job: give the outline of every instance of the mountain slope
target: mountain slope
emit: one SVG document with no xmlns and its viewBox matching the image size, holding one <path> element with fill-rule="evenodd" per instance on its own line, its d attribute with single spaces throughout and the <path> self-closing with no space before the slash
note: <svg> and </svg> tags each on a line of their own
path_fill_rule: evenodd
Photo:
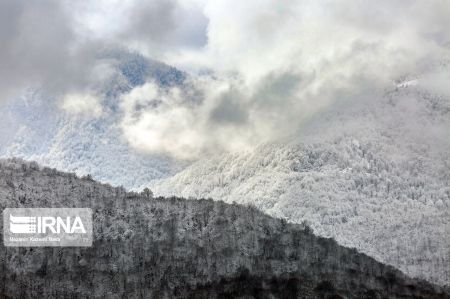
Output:
<svg viewBox="0 0 450 299">
<path fill-rule="evenodd" d="M 68 171 L 73 171 L 80 175 L 90 174 L 98 180 L 129 188 L 137 187 L 153 179 L 176 173 L 180 168 L 179 164 L 167 155 L 142 153 L 132 149 L 124 138 L 121 130 L 118 126 L 122 117 L 120 107 L 120 95 L 150 80 L 161 86 L 183 86 L 186 74 L 174 68 L 158 62 L 146 59 L 138 54 L 115 50 L 99 54 L 99 60 L 108 62 L 113 71 L 111 76 L 94 88 L 99 95 L 103 113 L 94 117 L 80 113 L 74 114 L 61 108 L 61 100 L 42 89 L 30 89 L 21 97 L 10 101 L 0 107 L 0 157 L 22 157 L 49 166 Z M 133 175 L 122 175 L 122 173 L 132 173 Z"/>
<path fill-rule="evenodd" d="M 425 282 L 408 278 L 400 272 L 352 249 L 339 246 L 333 240 L 317 237 L 304 227 L 269 217 L 256 209 L 207 200 L 187 200 L 175 198 L 148 198 L 87 179 L 80 179 L 73 175 L 18 160 L 0 160 L 0 202 L 2 207 L 91 207 L 94 212 L 94 245 L 90 248 L 28 248 L 0 247 L 0 296 L 8 298 L 62 297 L 155 298 L 226 298 L 230 297 L 267 298 L 450 298 L 443 290 Z"/>
<path fill-rule="evenodd" d="M 386 263 L 396 266 L 408 274 L 442 284 L 450 284 L 450 138 L 450 101 L 448 96 L 433 94 L 419 86 L 400 84 L 380 98 L 373 96 L 353 102 L 343 101 L 329 108 L 307 122 L 294 140 L 263 145 L 251 152 L 228 154 L 200 161 L 172 177 L 149 184 L 155 193 L 162 196 L 205 197 L 252 205 L 271 215 L 284 218 L 292 222 L 300 223 L 304 221 L 310 224 L 316 233 L 322 236 L 335 238 L 340 244 L 355 248 Z"/>
</svg>

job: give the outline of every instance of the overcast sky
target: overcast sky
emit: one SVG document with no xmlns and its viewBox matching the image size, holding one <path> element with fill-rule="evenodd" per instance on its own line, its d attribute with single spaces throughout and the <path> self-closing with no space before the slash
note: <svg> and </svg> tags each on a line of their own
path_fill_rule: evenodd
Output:
<svg viewBox="0 0 450 299">
<path fill-rule="evenodd" d="M 150 81 L 119 98 L 124 115 L 119 125 L 131 146 L 152 152 L 164 152 L 179 156 L 194 156 L 216 149 L 230 150 L 251 147 L 256 144 L 293 133 L 306 118 L 333 102 L 355 100 L 367 94 L 375 94 L 403 76 L 419 74 L 432 65 L 448 58 L 450 45 L 450 2 L 446 0 L 365 1 L 351 0 L 342 1 L 216 0 L 161 0 L 143 1 L 95 0 L 75 1 L 53 0 L 0 0 L 0 101 L 12 99 L 25 88 L 39 86 L 58 96 L 64 109 L 77 112 L 91 109 L 91 117 L 103 117 L 101 97 L 94 89 L 96 83 L 104 78 L 109 69 L 96 59 L 99 50 L 107 48 L 126 48 L 182 69 L 189 74 L 189 85 L 203 97 L 194 105 L 185 103 L 183 93 L 176 88 L 162 89 Z M 437 91 L 446 92 L 448 73 L 436 75 L 430 86 Z M 156 97 L 164 104 L 135 115 L 133 110 L 136 104 L 153 101 Z"/>
</svg>

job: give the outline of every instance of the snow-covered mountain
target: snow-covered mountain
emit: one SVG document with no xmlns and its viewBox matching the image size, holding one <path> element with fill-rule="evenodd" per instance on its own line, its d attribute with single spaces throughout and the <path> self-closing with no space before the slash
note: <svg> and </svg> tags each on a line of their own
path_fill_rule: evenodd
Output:
<svg viewBox="0 0 450 299">
<path fill-rule="evenodd" d="M 90 207 L 93 212 L 94 241 L 91 247 L 32 248 L 0 247 L 0 298 L 234 298 L 444 298 L 449 298 L 449 290 L 406 276 L 395 268 L 384 265 L 355 250 L 340 246 L 333 240 L 315 236 L 307 227 L 272 218 L 253 208 L 209 200 L 187 200 L 180 198 L 150 198 L 144 194 L 127 192 L 122 188 L 101 184 L 90 179 L 81 179 L 73 175 L 16 159 L 0 160 L 0 207 Z"/>
<path fill-rule="evenodd" d="M 31 89 L 21 97 L 0 106 L 0 157 L 20 157 L 81 175 L 90 174 L 97 180 L 134 189 L 149 185 L 157 195 L 175 195 L 187 197 L 206 197 L 253 205 L 271 215 L 299 223 L 306 221 L 322 236 L 333 237 L 341 244 L 354 247 L 384 262 L 398 267 L 410 275 L 421 277 L 443 284 L 450 284 L 450 104 L 448 91 L 430 88 L 436 69 L 422 75 L 406 77 L 385 92 L 336 102 L 304 122 L 296 135 L 289 139 L 262 145 L 252 151 L 224 154 L 212 157 L 201 158 L 191 166 L 163 154 L 142 153 L 132 148 L 124 138 L 119 125 L 122 117 L 119 100 L 123 94 L 150 81 L 162 87 L 187 86 L 186 74 L 170 66 L 146 59 L 139 55 L 121 51 L 108 51 L 99 55 L 114 67 L 113 75 L 97 87 L 103 112 L 94 117 L 81 114 L 73 114 L 61 109 L 59 100 L 40 89 Z"/>
<path fill-rule="evenodd" d="M 172 177 L 154 182 L 150 185 L 157 195 L 175 195 L 187 197 L 210 197 L 214 199 L 253 205 L 271 215 L 299 223 L 307 221 L 320 236 L 334 237 L 340 244 L 356 248 L 383 262 L 394 265 L 408 274 L 442 284 L 450 284 L 450 99 L 448 95 L 432 93 L 420 82 L 420 78 L 406 80 L 397 84 L 380 96 L 374 95 L 355 101 L 342 101 L 326 109 L 307 122 L 294 140 L 262 145 L 255 150 L 243 153 L 234 153 L 199 161 Z"/>
<path fill-rule="evenodd" d="M 183 72 L 164 64 L 146 59 L 137 54 L 117 50 L 102 52 L 99 56 L 114 68 L 113 75 L 102 82 L 96 88 L 101 97 L 102 113 L 95 117 L 78 113 L 74 114 L 61 109 L 60 101 L 42 89 L 31 89 L 19 98 L 12 100 L 0 107 L 0 157 L 20 157 L 37 161 L 42 164 L 82 175 L 90 174 L 98 180 L 131 188 L 137 187 L 155 178 L 160 178 L 176 172 L 180 164 L 164 154 L 147 154 L 132 149 L 124 138 L 118 125 L 122 116 L 119 107 L 119 97 L 133 88 L 148 81 L 154 82 L 160 86 L 182 86 L 186 76 Z"/>
</svg>

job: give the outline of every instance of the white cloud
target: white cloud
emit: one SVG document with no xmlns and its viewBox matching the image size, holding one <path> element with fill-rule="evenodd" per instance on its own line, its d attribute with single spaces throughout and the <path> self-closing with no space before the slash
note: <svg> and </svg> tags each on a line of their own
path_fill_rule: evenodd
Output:
<svg viewBox="0 0 450 299">
<path fill-rule="evenodd" d="M 284 137 L 297 132 L 304 121 L 323 108 L 337 101 L 348 101 L 371 96 L 375 99 L 395 80 L 404 75 L 420 73 L 428 66 L 449 54 L 448 44 L 450 37 L 447 33 L 450 25 L 450 10 L 448 2 L 439 0 L 426 2 L 412 1 L 395 2 L 387 1 L 373 3 L 362 1 L 303 1 L 291 2 L 270 0 L 246 1 L 213 0 L 199 2 L 208 21 L 207 33 L 209 42 L 202 48 L 185 51 L 168 49 L 165 56 L 168 62 L 185 67 L 191 70 L 206 68 L 213 74 L 206 85 L 194 80 L 195 89 L 200 90 L 203 97 L 200 104 L 187 108 L 174 105 L 166 107 L 165 113 L 153 118 L 153 122 L 164 121 L 176 115 L 176 130 L 173 125 L 151 126 L 147 133 L 167 139 L 175 132 L 189 131 L 188 136 L 195 136 L 196 143 L 190 143 L 191 151 L 199 153 L 219 148 L 226 149 L 241 147 L 251 147 L 257 143 Z M 219 93 L 209 86 L 219 83 L 226 87 Z M 177 146 L 177 139 L 185 147 L 187 140 L 175 137 L 171 146 Z M 141 135 L 145 136 L 146 126 L 142 126 Z M 147 149 L 152 150 L 158 147 L 153 143 Z M 147 120 L 148 113 L 141 113 Z M 150 108 L 147 112 L 155 116 Z M 171 151 L 166 145 L 164 150 Z"/>
<path fill-rule="evenodd" d="M 62 101 L 61 106 L 62 109 L 71 114 L 81 114 L 90 116 L 97 117 L 101 116 L 103 112 L 99 99 L 97 97 L 90 94 L 84 94 L 70 93 L 65 95 Z"/>
<path fill-rule="evenodd" d="M 207 115 L 204 111 L 208 107 L 192 103 L 188 103 L 183 99 L 181 90 L 176 87 L 169 89 L 162 89 L 152 82 L 149 82 L 142 86 L 136 87 L 130 92 L 122 96 L 122 108 L 124 113 L 124 117 L 121 124 L 124 134 L 132 146 L 145 151 L 169 153 L 181 158 L 190 158 L 197 157 L 204 148 L 207 134 L 203 131 L 206 127 L 202 124 L 205 120 L 204 116 Z"/>
<path fill-rule="evenodd" d="M 211 151 L 253 147 L 257 143 L 268 141 L 294 134 L 300 129 L 304 121 L 325 107 L 338 101 L 353 100 L 379 92 L 403 75 L 421 73 L 428 65 L 449 55 L 450 33 L 450 3 L 444 0 L 417 1 L 411 0 L 396 2 L 384 0 L 375 2 L 355 0 L 345 1 L 209 0 L 179 0 L 143 2 L 131 0 L 111 5 L 105 1 L 61 2 L 48 0 L 43 4 L 19 1 L 14 4 L 3 4 L 0 11 L 7 12 L 1 19 L 0 40 L 7 46 L 1 49 L 0 61 L 6 65 L 0 72 L 2 79 L 0 87 L 8 93 L 13 86 L 26 87 L 36 82 L 60 93 L 83 94 L 92 89 L 103 73 L 96 56 L 98 46 L 131 48 L 191 72 L 191 82 L 181 91 L 157 89 L 154 93 L 142 98 L 145 103 L 137 110 L 123 107 L 126 113 L 121 123 L 125 136 L 133 146 L 150 151 L 166 151 L 175 155 L 194 156 Z M 428 76 L 425 85 L 432 90 L 446 91 L 446 75 Z M 149 93 L 152 82 L 138 88 L 122 99 L 135 98 L 137 91 Z M 85 110 L 84 100 L 70 100 L 63 105 L 81 104 L 79 110 Z M 147 103 L 149 98 L 163 102 L 156 108 Z"/>
</svg>

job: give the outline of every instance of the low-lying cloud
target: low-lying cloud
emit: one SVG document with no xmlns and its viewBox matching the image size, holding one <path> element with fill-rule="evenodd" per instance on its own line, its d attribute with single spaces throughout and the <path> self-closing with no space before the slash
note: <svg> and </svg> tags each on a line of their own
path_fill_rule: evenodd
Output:
<svg viewBox="0 0 450 299">
<path fill-rule="evenodd" d="M 32 87 L 42 87 L 55 94 L 87 88 L 93 79 L 90 75 L 91 68 L 95 63 L 95 46 L 90 43 L 79 40 L 75 31 L 74 17 L 62 1 L 47 0 L 43 1 L 19 1 L 0 1 L 0 8 L 0 67 L 0 101 L 15 97 L 21 90 Z"/>
<path fill-rule="evenodd" d="M 209 151 L 241 149 L 294 134 L 309 117 L 326 106 L 337 101 L 350 101 L 371 96 L 375 100 L 398 78 L 419 73 L 449 54 L 450 3 L 443 1 L 405 1 L 400 3 L 388 1 L 377 2 L 359 1 L 299 1 L 295 2 L 265 1 L 216 1 L 199 2 L 208 21 L 207 33 L 208 41 L 204 47 L 187 51 L 169 51 L 165 54 L 168 62 L 191 70 L 208 69 L 213 76 L 193 76 L 192 87 L 201 91 L 202 100 L 193 105 L 188 101 L 162 99 L 164 105 L 142 111 L 131 120 L 123 123 L 124 132 L 132 144 L 151 151 L 168 152 L 176 156 L 196 156 Z"/>
<path fill-rule="evenodd" d="M 99 80 L 96 71 L 98 47 L 125 47 L 182 69 L 189 73 L 189 78 L 183 87 L 162 87 L 151 81 L 137 87 L 120 97 L 123 116 L 119 125 L 131 146 L 150 152 L 163 152 L 182 158 L 191 158 L 220 150 L 238 150 L 294 134 L 309 117 L 332 103 L 377 96 L 396 79 L 420 73 L 449 55 L 450 33 L 450 4 L 444 0 L 418 1 L 342 1 L 210 0 L 159 0 L 146 3 L 138 1 L 116 1 L 116 5 L 109 5 L 104 1 L 86 1 L 82 3 L 46 0 L 42 1 L 15 1 L 1 4 L 0 39 L 4 46 L 0 52 L 2 96 L 17 87 L 25 87 L 35 82 L 47 85 L 64 94 L 92 94 L 92 81 Z M 427 87 L 443 93 L 448 75 L 445 71 L 435 76 L 427 75 Z M 69 98 L 62 96 L 67 106 L 79 103 L 81 112 L 89 108 L 88 97 Z"/>
</svg>

